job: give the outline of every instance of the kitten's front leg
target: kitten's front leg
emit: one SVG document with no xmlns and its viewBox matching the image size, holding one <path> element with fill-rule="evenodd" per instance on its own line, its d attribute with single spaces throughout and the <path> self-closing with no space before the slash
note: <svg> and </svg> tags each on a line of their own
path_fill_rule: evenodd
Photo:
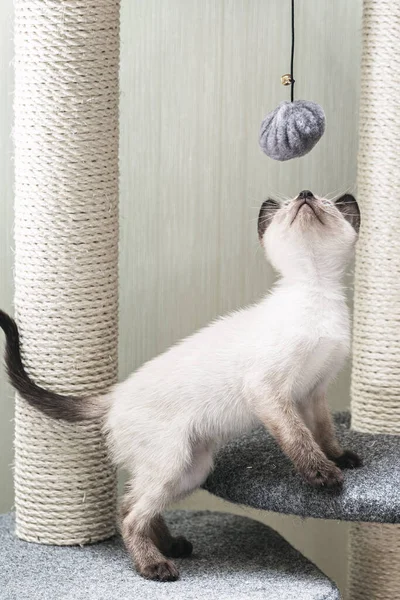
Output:
<svg viewBox="0 0 400 600">
<path fill-rule="evenodd" d="M 268 408 L 259 407 L 256 411 L 259 418 L 276 439 L 283 451 L 292 461 L 297 469 L 310 484 L 320 487 L 330 487 L 342 485 L 343 477 L 341 470 L 324 454 L 314 438 L 311 432 L 305 424 L 292 401 L 277 399 L 269 404 Z"/>
<path fill-rule="evenodd" d="M 310 398 L 311 406 L 307 414 L 311 416 L 312 424 L 308 424 L 313 433 L 314 438 L 327 457 L 334 461 L 336 465 L 343 469 L 348 468 L 352 469 L 362 466 L 362 460 L 356 453 L 350 450 L 344 450 L 340 445 L 336 437 L 334 424 L 332 418 L 323 389 L 317 389 Z M 307 422 L 307 415 L 304 420 Z"/>
</svg>

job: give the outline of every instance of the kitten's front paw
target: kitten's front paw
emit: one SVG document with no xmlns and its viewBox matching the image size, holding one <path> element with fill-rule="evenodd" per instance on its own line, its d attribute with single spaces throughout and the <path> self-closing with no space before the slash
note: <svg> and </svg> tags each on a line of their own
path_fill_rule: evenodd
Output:
<svg viewBox="0 0 400 600">
<path fill-rule="evenodd" d="M 315 487 L 337 488 L 341 486 L 343 482 L 343 475 L 340 469 L 331 461 L 327 461 L 326 463 L 322 463 L 303 471 L 303 475 L 308 482 Z"/>
<path fill-rule="evenodd" d="M 354 452 L 349 450 L 345 450 L 341 455 L 332 459 L 335 463 L 340 469 L 352 469 L 361 467 L 363 463 L 361 458 Z"/>
</svg>

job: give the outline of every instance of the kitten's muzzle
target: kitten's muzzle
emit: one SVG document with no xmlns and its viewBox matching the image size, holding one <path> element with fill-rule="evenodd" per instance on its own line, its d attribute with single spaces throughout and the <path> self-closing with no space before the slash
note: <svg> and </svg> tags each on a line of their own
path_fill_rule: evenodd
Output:
<svg viewBox="0 0 400 600">
<path fill-rule="evenodd" d="M 306 204 L 312 209 L 315 214 L 315 210 L 313 204 L 315 200 L 315 198 L 313 194 L 310 190 L 304 190 L 299 193 L 299 194 L 296 200 L 298 203 L 298 205 L 296 209 L 296 216 L 301 208 Z"/>
<path fill-rule="evenodd" d="M 323 222 L 320 217 L 319 212 L 321 211 L 317 211 L 316 199 L 313 193 L 309 190 L 303 190 L 298 196 L 295 201 L 295 206 L 294 215 L 291 224 L 293 223 L 301 209 L 305 205 L 311 208 L 318 221 L 320 221 L 323 225 Z"/>
</svg>

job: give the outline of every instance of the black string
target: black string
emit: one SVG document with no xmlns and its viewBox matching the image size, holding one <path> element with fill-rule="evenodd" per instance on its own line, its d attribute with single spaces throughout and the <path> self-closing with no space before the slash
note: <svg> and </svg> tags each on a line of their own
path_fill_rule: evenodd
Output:
<svg viewBox="0 0 400 600">
<path fill-rule="evenodd" d="M 294 0 L 291 0 L 291 31 L 292 35 L 291 50 L 291 64 L 290 68 L 291 82 L 291 102 L 293 102 L 294 98 L 294 84 L 295 82 L 293 74 L 294 56 L 295 33 L 294 18 Z"/>
</svg>

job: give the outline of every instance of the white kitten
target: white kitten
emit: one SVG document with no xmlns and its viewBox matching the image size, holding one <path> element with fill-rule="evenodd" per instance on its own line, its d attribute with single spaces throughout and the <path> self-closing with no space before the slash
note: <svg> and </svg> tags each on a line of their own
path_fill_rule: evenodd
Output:
<svg viewBox="0 0 400 600">
<path fill-rule="evenodd" d="M 59 396 L 36 386 L 25 373 L 20 359 L 18 331 L 14 322 L 4 313 L 0 313 L 0 323 L 7 335 L 6 361 L 11 381 L 24 398 L 50 416 L 71 421 L 101 416 L 112 460 L 128 469 L 131 477 L 123 506 L 122 535 L 141 575 L 152 579 L 172 580 L 178 577 L 176 566 L 164 557 L 189 555 L 193 546 L 183 538 L 172 538 L 161 516 L 167 505 L 191 492 L 204 482 L 212 466 L 214 452 L 222 442 L 262 422 L 271 432 L 300 473 L 313 485 L 341 485 L 341 468 L 359 466 L 360 460 L 354 453 L 342 450 L 337 442 L 325 398 L 326 388 L 348 357 L 350 341 L 350 321 L 341 280 L 354 249 L 360 221 L 358 206 L 354 198 L 348 194 L 335 202 L 315 197 L 307 190 L 283 206 L 269 199 L 261 207 L 258 224 L 259 236 L 267 257 L 282 277 L 273 290 L 258 304 L 219 319 L 147 363 L 102 398 L 86 399 Z"/>
</svg>

